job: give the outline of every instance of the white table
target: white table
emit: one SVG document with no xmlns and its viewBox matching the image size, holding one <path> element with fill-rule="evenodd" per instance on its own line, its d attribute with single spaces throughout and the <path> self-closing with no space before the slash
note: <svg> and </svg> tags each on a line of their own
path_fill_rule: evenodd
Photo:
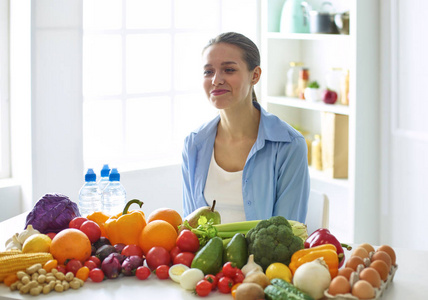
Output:
<svg viewBox="0 0 428 300">
<path fill-rule="evenodd" d="M 60 295 L 62 300 L 73 299 L 133 299 L 137 297 L 144 299 L 202 299 L 191 292 L 183 290 L 179 285 L 169 280 L 159 280 L 153 275 L 148 279 L 142 282 L 135 277 L 121 277 L 117 279 L 104 281 L 101 283 L 94 283 L 89 280 L 86 282 L 85 286 L 78 290 L 69 290 L 60 294 L 53 292 L 47 295 L 42 295 L 43 299 L 55 299 Z M 386 290 L 381 299 L 387 300 L 428 299 L 428 251 L 422 251 L 400 248 L 395 248 L 397 259 L 398 268 L 392 283 Z M 25 213 L 0 223 L 0 250 L 4 251 L 4 243 L 10 236 L 24 228 L 26 213 Z M 19 294 L 19 292 L 11 292 L 4 284 L 0 284 L 0 299 L 36 299 L 32 296 Z M 232 299 L 230 294 L 226 295 L 216 291 L 207 296 L 210 299 Z"/>
</svg>

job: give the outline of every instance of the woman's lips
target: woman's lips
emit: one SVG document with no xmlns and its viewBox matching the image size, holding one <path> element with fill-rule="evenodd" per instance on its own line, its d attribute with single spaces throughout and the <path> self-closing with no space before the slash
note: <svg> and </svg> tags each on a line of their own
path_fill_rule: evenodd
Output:
<svg viewBox="0 0 428 300">
<path fill-rule="evenodd" d="M 229 92 L 228 90 L 224 89 L 219 89 L 211 91 L 211 93 L 213 96 L 217 96 L 225 94 L 225 93 Z"/>
</svg>

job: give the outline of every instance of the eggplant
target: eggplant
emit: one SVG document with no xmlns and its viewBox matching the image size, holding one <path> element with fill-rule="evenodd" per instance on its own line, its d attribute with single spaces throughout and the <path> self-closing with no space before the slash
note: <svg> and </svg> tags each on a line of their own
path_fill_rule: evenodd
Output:
<svg viewBox="0 0 428 300">
<path fill-rule="evenodd" d="M 97 249 L 95 256 L 96 256 L 102 261 L 108 257 L 111 253 L 116 253 L 116 249 L 111 245 L 104 245 Z"/>
<path fill-rule="evenodd" d="M 108 279 L 116 279 L 121 274 L 121 270 L 122 270 L 121 264 L 116 256 L 114 254 L 116 253 L 113 253 L 109 255 L 102 261 L 101 268 L 105 275 Z"/>
<path fill-rule="evenodd" d="M 97 241 L 93 243 L 93 246 L 97 249 L 98 249 L 103 246 L 106 245 L 111 245 L 111 242 L 105 237 L 100 237 Z"/>
<path fill-rule="evenodd" d="M 134 255 L 132 256 L 130 256 L 125 259 L 122 264 L 122 273 L 126 276 L 131 276 L 135 275 L 136 269 L 140 266 L 142 266 L 144 261 L 142 257 Z"/>
</svg>

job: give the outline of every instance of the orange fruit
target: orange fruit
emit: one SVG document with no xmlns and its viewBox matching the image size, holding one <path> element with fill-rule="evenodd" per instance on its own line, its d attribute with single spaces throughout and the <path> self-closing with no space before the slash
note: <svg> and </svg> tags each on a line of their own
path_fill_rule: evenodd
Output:
<svg viewBox="0 0 428 300">
<path fill-rule="evenodd" d="M 53 238 L 50 249 L 50 252 L 56 261 L 57 259 L 58 264 L 65 264 L 66 260 L 75 259 L 80 260 L 83 264 L 91 254 L 91 243 L 89 239 L 86 234 L 79 230 L 74 228 L 68 228 L 61 231 Z"/>
<path fill-rule="evenodd" d="M 163 220 L 153 220 L 146 225 L 142 231 L 139 238 L 139 245 L 145 255 L 153 247 L 158 246 L 162 247 L 169 251 L 175 246 L 178 234 L 174 227 L 169 223 Z"/>
<path fill-rule="evenodd" d="M 176 210 L 168 208 L 159 208 L 151 212 L 147 219 L 147 223 L 149 223 L 154 220 L 163 220 L 171 224 L 176 230 L 178 233 L 178 226 L 182 224 L 183 221 L 181 216 Z"/>
</svg>

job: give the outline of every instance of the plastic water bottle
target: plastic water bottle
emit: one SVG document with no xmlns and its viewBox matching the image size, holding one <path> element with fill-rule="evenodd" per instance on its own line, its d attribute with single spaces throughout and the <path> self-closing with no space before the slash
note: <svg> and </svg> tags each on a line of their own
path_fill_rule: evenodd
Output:
<svg viewBox="0 0 428 300">
<path fill-rule="evenodd" d="M 99 182 L 98 180 L 98 185 L 101 191 L 101 193 L 108 184 L 109 182 L 109 177 L 110 169 L 108 165 L 109 164 L 104 164 L 102 169 L 101 172 L 101 176 Z"/>
<path fill-rule="evenodd" d="M 117 169 L 113 168 L 109 176 L 109 181 L 108 185 L 104 189 L 102 194 L 103 208 L 103 212 L 110 215 L 114 215 L 120 212 L 122 212 L 126 203 L 126 192 L 124 186 L 120 182 L 120 175 Z"/>
<path fill-rule="evenodd" d="M 85 176 L 85 183 L 82 187 L 79 192 L 79 198 L 78 207 L 81 215 L 85 217 L 90 214 L 96 211 L 101 211 L 102 207 L 102 193 L 98 186 L 96 182 L 96 175 L 91 167 L 89 168 Z"/>
</svg>

